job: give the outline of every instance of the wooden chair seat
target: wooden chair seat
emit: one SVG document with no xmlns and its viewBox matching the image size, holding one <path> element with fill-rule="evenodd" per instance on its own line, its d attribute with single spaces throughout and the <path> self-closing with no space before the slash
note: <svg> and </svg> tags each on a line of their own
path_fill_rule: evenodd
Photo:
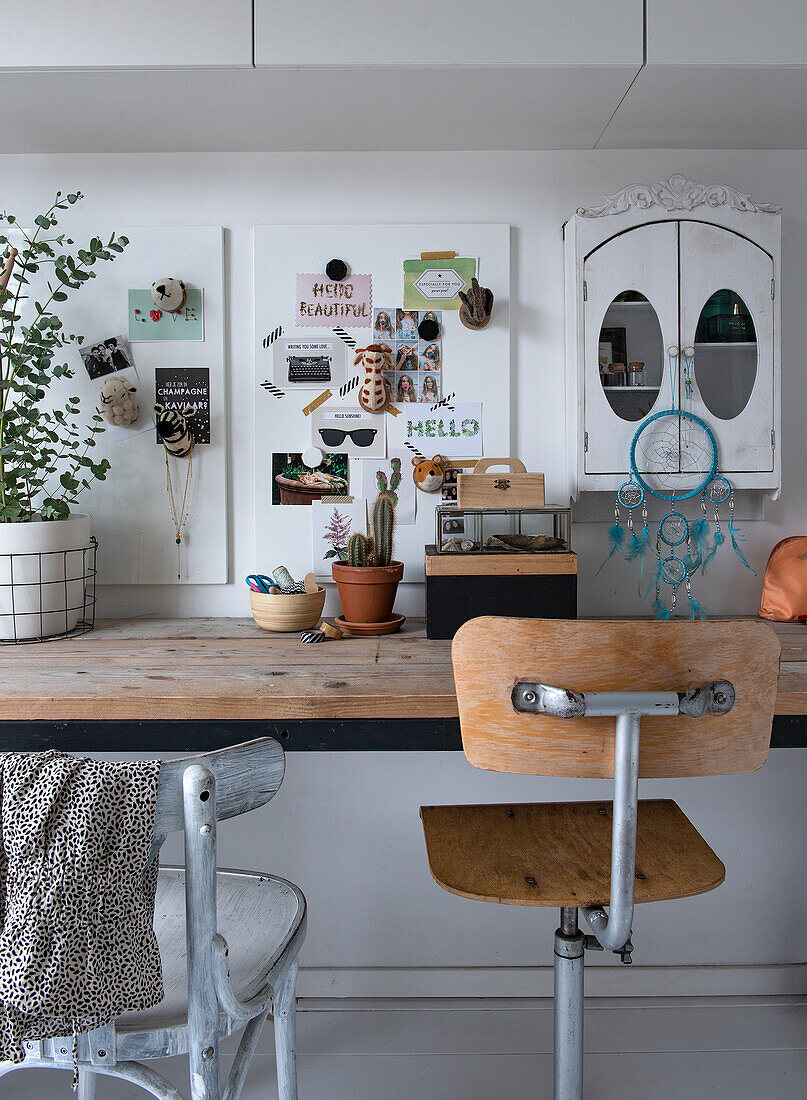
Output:
<svg viewBox="0 0 807 1100">
<path fill-rule="evenodd" d="M 218 930 L 228 942 L 232 988 L 240 1001 L 249 1001 L 263 989 L 269 974 L 297 932 L 305 917 L 305 898 L 295 886 L 277 877 L 237 871 L 218 871 L 217 876 Z M 115 1024 L 119 1044 L 136 1040 L 138 1050 L 170 1029 L 181 1028 L 187 1024 L 188 1008 L 184 868 L 160 868 L 156 901 L 154 926 L 159 945 L 163 972 L 164 997 L 160 1004 L 147 1010 L 118 1017 Z M 226 1014 L 219 1012 L 220 1034 L 227 1034 L 231 1029 Z"/>
<path fill-rule="evenodd" d="M 438 885 L 463 897 L 505 904 L 565 907 L 609 905 L 612 803 L 607 801 L 560 803 L 421 807 L 430 870 Z M 641 903 L 691 896 L 714 889 L 725 879 L 724 865 L 673 800 L 639 800 L 638 807 L 635 901 Z"/>
</svg>

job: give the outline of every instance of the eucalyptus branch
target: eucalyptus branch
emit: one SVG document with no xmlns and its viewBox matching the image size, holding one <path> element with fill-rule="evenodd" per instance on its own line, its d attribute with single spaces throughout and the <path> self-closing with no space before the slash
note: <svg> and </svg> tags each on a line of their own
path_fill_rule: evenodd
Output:
<svg viewBox="0 0 807 1100">
<path fill-rule="evenodd" d="M 95 460 L 88 455 L 104 428 L 96 409 L 85 431 L 79 424 L 79 399 L 71 396 L 64 407 L 49 411 L 41 407 L 54 380 L 73 377 L 69 363 L 53 361 L 62 348 L 81 339 L 65 330 L 53 310 L 98 273 L 91 269 L 101 260 L 110 261 L 123 251 L 129 240 L 113 233 L 107 243 L 93 236 L 86 248 L 75 248 L 73 240 L 62 231 L 52 236 L 47 232 L 58 225 L 59 213 L 80 200 L 80 192 L 63 196 L 60 191 L 46 213 L 35 216 L 30 233 L 10 213 L 0 216 L 24 241 L 11 274 L 15 289 L 0 296 L 0 496 L 0 523 L 30 518 L 39 510 L 45 519 L 65 518 L 79 494 L 96 481 L 104 479 L 110 463 L 104 458 Z M 48 290 L 41 303 L 36 296 L 37 276 L 43 281 Z M 61 468 L 60 489 L 48 484 Z M 0 236 L 0 245 L 14 246 L 7 236 Z"/>
</svg>

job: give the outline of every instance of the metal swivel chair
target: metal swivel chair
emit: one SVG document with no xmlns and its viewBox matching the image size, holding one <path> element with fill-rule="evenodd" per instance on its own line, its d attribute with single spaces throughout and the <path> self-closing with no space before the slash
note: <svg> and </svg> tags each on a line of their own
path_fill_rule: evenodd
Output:
<svg viewBox="0 0 807 1100">
<path fill-rule="evenodd" d="M 724 865 L 673 800 L 638 800 L 638 778 L 730 774 L 756 770 L 763 765 L 769 749 L 781 647 L 773 630 L 761 622 L 590 622 L 485 617 L 466 622 L 454 638 L 452 653 L 464 750 L 471 764 L 486 770 L 553 776 L 614 779 L 613 801 L 502 805 L 421 807 L 430 870 L 440 887 L 464 897 L 505 904 L 560 907 L 560 925 L 555 934 L 554 1100 L 579 1100 L 583 1082 L 583 978 L 585 949 L 613 950 L 630 963 L 634 904 L 689 897 L 717 888 L 725 877 Z M 584 934 L 577 924 L 580 910 L 592 934 Z"/>
</svg>

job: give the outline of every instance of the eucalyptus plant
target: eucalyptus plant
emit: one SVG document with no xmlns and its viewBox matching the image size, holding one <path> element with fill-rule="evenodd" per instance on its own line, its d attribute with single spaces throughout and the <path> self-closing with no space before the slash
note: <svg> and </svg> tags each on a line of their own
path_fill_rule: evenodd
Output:
<svg viewBox="0 0 807 1100">
<path fill-rule="evenodd" d="M 79 397 L 70 396 L 63 405 L 46 399 L 52 382 L 72 379 L 75 371 L 63 359 L 66 346 L 82 342 L 80 336 L 66 332 L 55 310 L 96 273 L 93 269 L 99 261 L 112 261 L 130 241 L 113 233 L 107 243 L 93 236 L 86 248 L 76 247 L 71 237 L 52 231 L 59 225 L 59 215 L 82 198 L 82 193 L 58 194 L 47 212 L 36 216 L 30 229 L 23 227 L 12 213 L 0 213 L 0 269 L 11 263 L 11 275 L 5 290 L 0 292 L 0 523 L 30 521 L 38 515 L 47 521 L 66 518 L 80 493 L 96 480 L 104 480 L 111 464 L 92 453 L 104 423 L 96 408 L 87 418 L 82 416 Z"/>
</svg>

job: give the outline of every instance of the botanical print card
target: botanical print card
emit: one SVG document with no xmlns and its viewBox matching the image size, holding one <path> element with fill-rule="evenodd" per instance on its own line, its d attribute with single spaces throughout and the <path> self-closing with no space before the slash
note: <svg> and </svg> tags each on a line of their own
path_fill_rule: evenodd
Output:
<svg viewBox="0 0 807 1100">
<path fill-rule="evenodd" d="M 377 458 L 386 456 L 386 415 L 367 413 L 359 406 L 320 406 L 311 412 L 311 442 L 313 446 L 325 451 L 340 452 L 355 458 Z"/>
<path fill-rule="evenodd" d="M 338 562 L 347 560 L 347 545 L 350 535 L 354 533 L 366 533 L 366 506 L 364 500 L 351 503 L 329 503 L 316 500 L 312 505 L 312 535 L 313 571 L 318 579 L 332 579 L 331 565 L 334 561 Z"/>
<path fill-rule="evenodd" d="M 392 492 L 396 498 L 395 505 L 395 519 L 397 525 L 411 525 L 415 523 L 416 503 L 416 489 L 412 475 L 412 453 L 405 449 L 396 449 L 392 448 L 388 458 L 373 460 L 362 460 L 361 465 L 361 496 L 366 499 L 369 507 L 382 489 L 389 486 L 397 465 L 397 471 L 400 476 L 399 484 Z M 384 475 L 379 486 L 379 472 Z"/>
<path fill-rule="evenodd" d="M 203 290 L 187 288 L 184 306 L 174 312 L 165 311 L 156 307 L 151 295 L 151 290 L 147 289 L 132 289 L 128 291 L 129 340 L 133 342 L 158 341 L 204 341 L 203 310 Z"/>
<path fill-rule="evenodd" d="M 299 328 L 320 327 L 370 328 L 372 321 L 372 277 L 368 274 L 350 275 L 339 281 L 332 281 L 326 274 L 299 273 L 296 277 L 295 312 L 295 323 Z"/>
<path fill-rule="evenodd" d="M 432 259 L 412 258 L 403 260 L 403 305 L 406 310 L 433 309 L 459 310 L 461 303 L 459 291 L 466 291 L 477 272 L 477 262 L 476 258 L 456 257 L 452 259 Z"/>
<path fill-rule="evenodd" d="M 457 403 L 452 409 L 442 408 L 435 410 L 409 407 L 405 410 L 404 437 L 426 455 L 440 454 L 447 457 L 482 457 L 482 404 L 478 403 Z"/>
<path fill-rule="evenodd" d="M 211 417 L 209 367 L 157 367 L 155 371 L 155 402 L 169 409 L 178 411 L 189 404 L 196 411 L 188 424 L 197 444 L 209 444 Z M 162 442 L 154 436 L 157 442 Z"/>
</svg>

